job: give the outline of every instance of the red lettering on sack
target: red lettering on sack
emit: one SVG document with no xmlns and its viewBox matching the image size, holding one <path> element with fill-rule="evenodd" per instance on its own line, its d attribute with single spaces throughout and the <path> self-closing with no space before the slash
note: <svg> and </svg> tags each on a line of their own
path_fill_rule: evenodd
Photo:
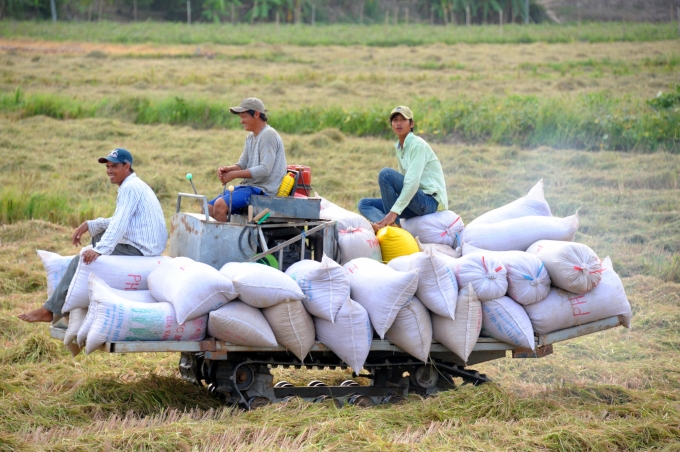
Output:
<svg viewBox="0 0 680 452">
<path fill-rule="evenodd" d="M 378 240 L 376 239 L 370 239 L 366 241 L 370 246 L 370 248 L 372 248 L 380 246 Z"/>
<path fill-rule="evenodd" d="M 133 283 L 129 282 L 124 284 L 127 286 L 123 289 L 126 290 L 137 290 L 139 285 L 138 283 Z"/>
<path fill-rule="evenodd" d="M 544 246 L 543 245 L 539 245 L 538 247 L 537 245 L 537 249 L 536 251 L 537 253 L 541 251 L 542 250 Z"/>
<path fill-rule="evenodd" d="M 356 264 L 355 264 L 353 268 L 347 268 L 347 272 L 348 270 L 351 274 L 352 272 L 353 274 L 354 270 L 358 270 L 358 268 Z"/>
<path fill-rule="evenodd" d="M 574 316 L 581 316 L 590 314 L 590 311 L 585 312 L 581 310 L 581 308 L 577 306 L 579 305 L 587 303 L 587 299 L 586 301 L 583 296 L 579 296 L 574 298 L 570 298 L 569 300 L 572 306 L 572 311 Z"/>
</svg>

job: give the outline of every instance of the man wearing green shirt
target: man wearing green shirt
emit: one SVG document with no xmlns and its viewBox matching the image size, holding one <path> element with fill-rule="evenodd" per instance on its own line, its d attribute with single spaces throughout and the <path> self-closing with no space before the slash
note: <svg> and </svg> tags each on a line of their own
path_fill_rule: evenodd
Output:
<svg viewBox="0 0 680 452">
<path fill-rule="evenodd" d="M 405 106 L 398 106 L 390 113 L 390 125 L 399 139 L 395 146 L 399 171 L 389 168 L 383 168 L 379 174 L 379 184 L 382 198 L 364 198 L 359 201 L 358 206 L 360 213 L 373 223 L 373 227 L 376 231 L 381 228 L 393 224 L 399 218 L 407 219 L 448 209 L 448 204 L 445 180 L 440 162 L 426 141 L 412 133 L 414 123 L 412 110 Z"/>
</svg>

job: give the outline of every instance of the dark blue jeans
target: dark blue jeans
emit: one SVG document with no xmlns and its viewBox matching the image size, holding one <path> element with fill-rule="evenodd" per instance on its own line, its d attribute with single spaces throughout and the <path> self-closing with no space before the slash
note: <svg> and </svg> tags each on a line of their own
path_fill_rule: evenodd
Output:
<svg viewBox="0 0 680 452">
<path fill-rule="evenodd" d="M 380 171 L 378 180 L 381 193 L 381 198 L 365 198 L 360 200 L 358 204 L 358 211 L 372 223 L 380 222 L 392 208 L 403 189 L 404 176 L 396 170 L 389 168 L 384 168 Z M 404 210 L 398 217 L 406 219 L 433 213 L 437 211 L 438 203 L 432 195 L 425 194 L 420 188 L 418 190 Z"/>
</svg>

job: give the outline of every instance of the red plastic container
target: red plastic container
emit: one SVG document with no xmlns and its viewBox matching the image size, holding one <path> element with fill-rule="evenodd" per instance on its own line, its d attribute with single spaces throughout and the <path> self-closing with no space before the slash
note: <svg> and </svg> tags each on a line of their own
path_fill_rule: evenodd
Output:
<svg viewBox="0 0 680 452">
<path fill-rule="evenodd" d="M 296 171 L 299 173 L 297 189 L 296 189 L 295 193 L 306 196 L 313 196 L 312 188 L 311 183 L 311 168 L 307 166 L 292 164 L 294 165 L 287 165 L 287 171 Z"/>
</svg>

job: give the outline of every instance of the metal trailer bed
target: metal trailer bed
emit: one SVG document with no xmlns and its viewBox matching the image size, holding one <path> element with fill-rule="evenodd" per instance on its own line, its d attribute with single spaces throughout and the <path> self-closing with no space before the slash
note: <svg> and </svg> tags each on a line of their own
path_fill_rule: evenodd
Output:
<svg viewBox="0 0 680 452">
<path fill-rule="evenodd" d="M 487 337 L 480 337 L 466 363 L 439 343 L 433 343 L 428 364 L 418 361 L 387 340 L 373 340 L 365 369 L 371 373 L 359 375 L 371 379 L 371 386 L 360 386 L 352 379 L 332 388 L 315 379 L 307 387 L 296 387 L 286 382 L 274 384 L 270 369 L 277 366 L 301 368 L 347 368 L 348 366 L 326 347 L 317 341 L 304 363 L 281 346 L 264 348 L 236 345 L 210 338 L 200 341 L 165 341 L 107 342 L 99 350 L 107 353 L 180 352 L 180 371 L 184 379 L 194 384 L 207 384 L 210 392 L 226 402 L 250 409 L 275 401 L 287 401 L 293 396 L 316 402 L 332 399 L 339 405 L 346 403 L 368 406 L 401 401 L 410 392 L 424 396 L 455 387 L 453 378 L 462 378 L 463 383 L 480 384 L 490 381 L 486 376 L 464 366 L 472 365 L 506 357 L 509 350 L 513 358 L 540 358 L 553 353 L 553 344 L 623 325 L 618 317 L 611 317 L 599 321 L 581 325 L 535 337 L 535 350 L 521 348 Z M 52 325 L 50 332 L 51 338 L 64 340 L 65 328 Z"/>
</svg>

